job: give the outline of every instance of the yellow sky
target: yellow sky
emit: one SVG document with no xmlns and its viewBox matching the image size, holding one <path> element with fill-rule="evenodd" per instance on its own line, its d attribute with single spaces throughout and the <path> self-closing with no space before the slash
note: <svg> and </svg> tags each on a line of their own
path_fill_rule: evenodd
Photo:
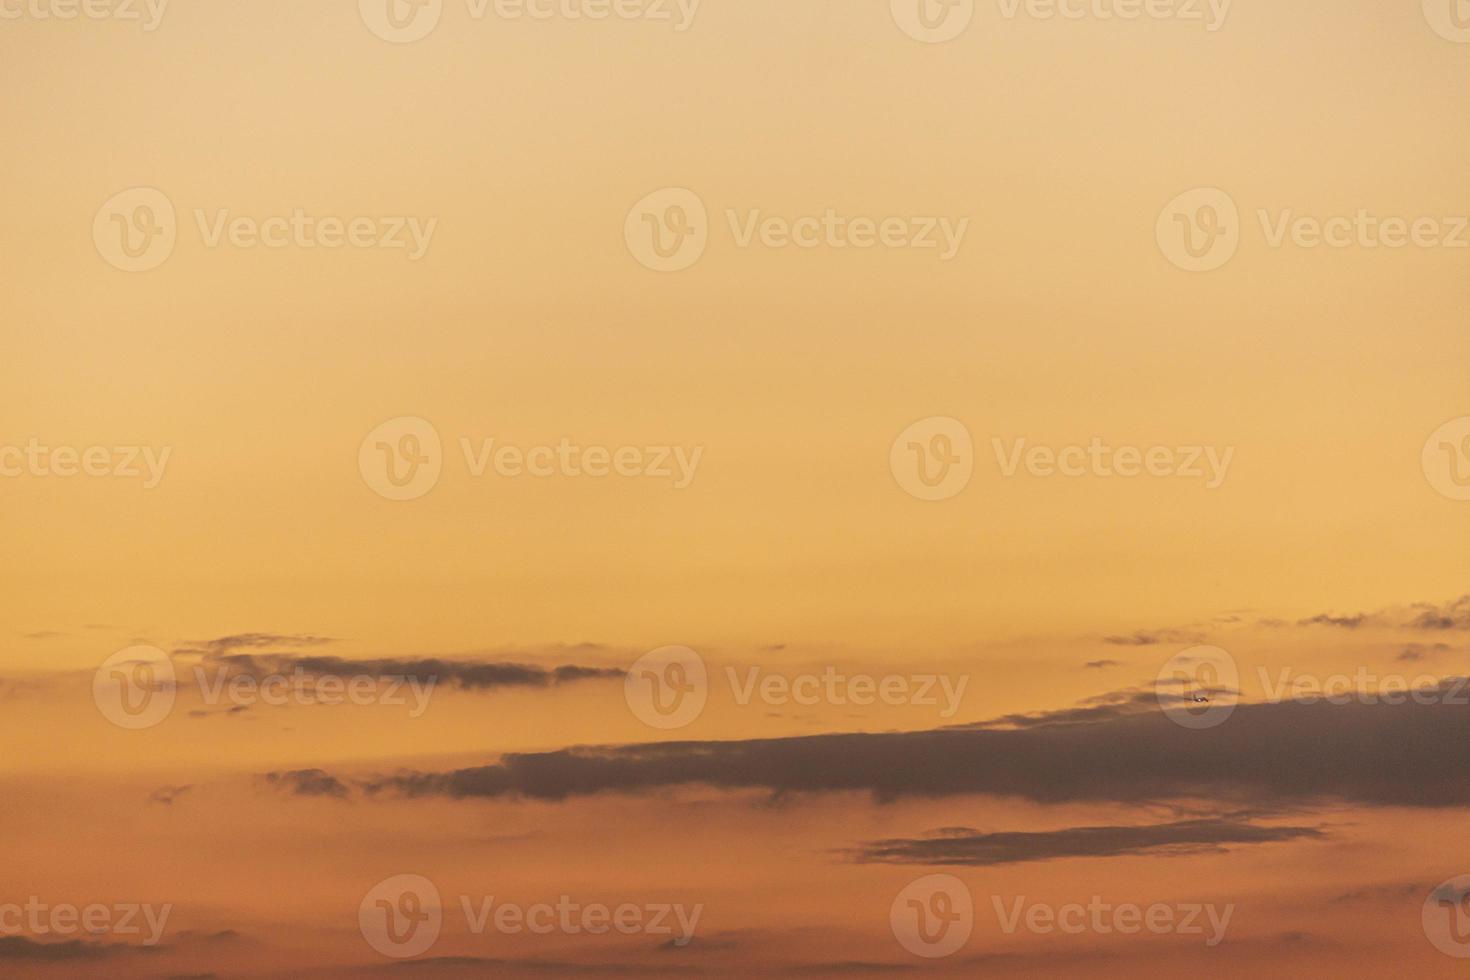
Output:
<svg viewBox="0 0 1470 980">
<path fill-rule="evenodd" d="M 122 731 L 97 715 L 88 693 L 95 666 L 135 642 L 176 653 L 240 633 L 333 638 L 331 656 L 488 660 L 622 669 L 651 648 L 683 643 L 724 666 L 966 673 L 974 684 L 954 717 L 914 708 L 764 712 L 718 699 L 685 738 L 723 741 L 968 724 L 1148 684 L 1166 658 L 1194 641 L 1229 645 L 1258 698 L 1261 668 L 1454 674 L 1463 633 L 1420 664 L 1396 659 L 1416 636 L 1395 613 L 1362 632 L 1272 624 L 1449 602 L 1465 592 L 1470 505 L 1438 491 L 1421 457 L 1432 432 L 1469 414 L 1466 247 L 1308 247 L 1270 242 L 1282 215 L 1455 219 L 1469 213 L 1463 98 L 1470 48 L 1435 34 L 1418 3 L 1308 6 L 1235 2 L 1219 31 L 1181 20 L 1039 19 L 980 2 L 969 30 L 945 44 L 920 44 L 897 27 L 887 4 L 703 0 L 688 31 L 653 21 L 476 18 L 455 1 L 423 41 L 395 45 L 372 35 L 354 4 L 170 4 L 155 31 L 117 20 L 0 19 L 4 290 L 0 292 L 0 471 L 7 447 L 138 447 L 169 454 L 159 479 L 0 475 L 0 691 L 16 832 L 31 850 L 0 890 L 74 892 L 179 894 L 185 868 L 245 876 L 238 907 L 225 887 L 195 895 L 196 929 L 238 929 L 266 947 L 236 954 L 266 976 L 294 942 L 323 970 L 350 969 L 361 944 L 352 920 L 323 910 L 405 866 L 450 877 L 496 864 L 529 892 L 544 860 L 591 894 L 646 866 L 634 890 L 679 883 L 734 908 L 716 932 L 773 931 L 773 959 L 826 957 L 824 942 L 782 931 L 803 921 L 848 937 L 854 960 L 892 956 L 885 898 L 919 869 L 882 867 L 837 899 L 805 886 L 777 904 L 770 882 L 787 861 L 819 876 L 829 847 L 963 824 L 998 830 L 1125 818 L 993 799 L 875 805 L 845 794 L 778 808 L 681 786 L 670 825 L 736 849 L 673 847 L 706 876 L 639 863 L 665 813 L 652 797 L 549 803 L 284 800 L 255 781 L 265 771 L 340 765 L 351 772 L 478 765 L 498 753 L 663 739 L 626 713 L 620 681 L 443 695 L 422 720 L 388 709 L 283 709 Z M 1434 869 L 1432 812 L 1379 810 L 1327 844 L 1283 844 L 1282 875 L 1322 885 L 1297 895 L 1303 932 L 1351 934 L 1312 903 Z M 465 455 L 494 445 L 698 450 L 691 478 L 475 475 Z M 742 245 L 750 214 L 794 220 L 831 211 L 850 219 L 966 222 L 956 250 Z M 299 211 L 320 219 L 433 222 L 419 258 L 403 249 L 210 246 L 220 215 L 260 222 Z M 1028 447 L 1199 448 L 1230 456 L 1219 479 L 1005 474 L 1018 439 Z M 1162 209 L 1192 188 L 1219 188 L 1239 210 L 1239 251 L 1215 272 L 1184 272 L 1155 237 Z M 667 187 L 692 190 L 707 213 L 705 253 L 678 273 L 646 269 L 624 234 L 636 201 Z M 973 442 L 971 481 L 946 501 L 917 500 L 889 461 L 898 434 L 935 416 L 961 421 Z M 1193 873 L 1254 905 L 1259 936 L 1270 934 L 1272 876 L 1201 856 L 1092 863 L 1083 878 L 1160 894 Z M 438 483 L 418 500 L 385 500 L 359 466 L 365 438 L 399 418 L 426 419 L 442 442 Z M 158 190 L 177 213 L 173 254 L 150 271 L 122 272 L 92 234 L 115 194 Z M 1067 865 L 1019 865 L 986 887 L 1066 893 Z M 539 838 L 529 852 L 460 851 L 467 836 L 500 821 Z M 270 879 L 223 853 L 212 826 L 294 865 Z M 1416 896 L 1378 940 L 1421 957 Z M 122 827 L 50 816 L 100 796 L 115 801 Z M 199 787 L 171 806 L 146 801 L 162 781 Z M 600 854 L 579 835 L 601 822 L 619 842 Z M 133 846 L 137 865 L 106 871 L 98 854 Z M 217 956 L 186 947 L 178 968 L 215 970 Z M 1410 840 L 1401 861 L 1370 856 L 1386 840 Z M 304 924 L 289 942 L 260 940 L 286 920 Z M 1107 643 L 1140 630 L 1161 631 L 1155 645 Z M 1369 929 L 1382 910 L 1351 907 L 1345 919 Z M 1245 949 L 1258 971 L 1287 961 Z M 321 829 L 351 827 L 340 851 Z M 284 881 L 296 905 L 270 905 Z"/>
</svg>

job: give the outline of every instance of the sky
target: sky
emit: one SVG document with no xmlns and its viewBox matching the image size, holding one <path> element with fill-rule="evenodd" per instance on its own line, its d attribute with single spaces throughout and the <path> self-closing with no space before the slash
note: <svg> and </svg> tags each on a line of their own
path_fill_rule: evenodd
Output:
<svg viewBox="0 0 1470 980">
<path fill-rule="evenodd" d="M 760 976 L 1452 976 L 1470 956 L 1470 861 L 1465 848 L 1470 531 L 1470 203 L 1464 189 L 1470 12 L 1463 0 L 1281 5 L 1245 0 L 874 0 L 793 4 L 766 0 L 335 0 L 329 4 L 0 0 L 5 287 L 0 296 L 0 799 L 0 974 L 19 977 Z"/>
</svg>

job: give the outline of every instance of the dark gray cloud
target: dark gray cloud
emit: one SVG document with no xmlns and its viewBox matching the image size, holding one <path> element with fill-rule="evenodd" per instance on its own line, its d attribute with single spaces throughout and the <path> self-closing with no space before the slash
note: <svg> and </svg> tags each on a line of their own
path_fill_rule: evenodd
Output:
<svg viewBox="0 0 1470 980">
<path fill-rule="evenodd" d="M 1299 620 L 1297 625 L 1304 626 L 1325 625 L 1350 630 L 1357 629 L 1370 619 L 1367 614 L 1360 613 L 1355 615 L 1337 616 L 1326 614 L 1321 614 L 1305 619 Z"/>
<path fill-rule="evenodd" d="M 219 656 L 243 649 L 263 649 L 273 647 L 290 649 L 323 645 L 337 642 L 332 638 L 301 634 L 286 634 L 258 632 L 229 635 L 206 641 L 187 644 L 173 650 L 175 654 L 194 654 L 210 656 Z"/>
<path fill-rule="evenodd" d="M 1453 647 L 1442 642 L 1429 645 L 1415 644 L 1408 644 L 1395 659 L 1399 662 L 1418 662 L 1441 653 L 1449 652 Z"/>
<path fill-rule="evenodd" d="M 297 671 L 313 677 L 354 677 L 401 678 L 452 685 L 464 690 L 481 691 L 515 687 L 541 688 L 585 680 L 622 678 L 626 672 L 621 668 L 568 665 L 549 667 L 521 663 L 495 662 L 431 657 L 415 658 L 350 659 L 333 656 L 283 653 L 235 653 L 205 657 L 207 663 L 231 672 L 261 678 L 273 675 L 290 675 Z"/>
<path fill-rule="evenodd" d="M 949 828 L 918 838 L 900 838 L 871 841 L 844 853 L 856 863 L 986 866 L 1079 857 L 1110 857 L 1141 854 L 1176 855 L 1222 850 L 1225 845 L 1261 844 L 1325 836 L 1320 828 L 1264 826 L 1232 818 L 1202 818 L 1155 825 L 1077 827 L 1051 831 L 983 833 L 965 828 Z"/>
<path fill-rule="evenodd" d="M 1465 595 L 1445 605 L 1421 603 L 1411 607 L 1412 617 L 1406 625 L 1412 628 L 1432 631 L 1455 630 L 1470 630 L 1470 595 Z"/>
<path fill-rule="evenodd" d="M 1094 670 L 1099 669 L 1109 669 L 1125 665 L 1121 662 L 1116 660 L 1106 659 L 1087 662 L 1084 666 L 1084 669 Z"/>
<path fill-rule="evenodd" d="M 346 784 L 320 769 L 299 770 L 268 773 L 265 777 L 268 782 L 297 795 L 308 796 L 326 796 L 344 798 L 349 795 L 349 789 Z"/>
<path fill-rule="evenodd" d="M 191 791 L 193 787 L 189 785 L 178 785 L 176 786 L 163 786 L 153 792 L 149 798 L 149 802 L 164 805 L 171 805 L 177 799 Z"/>
<path fill-rule="evenodd" d="M 1124 635 L 1110 635 L 1103 638 L 1104 642 L 1111 645 L 1132 646 L 1149 646 L 1168 643 L 1200 643 L 1205 635 L 1194 630 L 1176 629 L 1163 629 L 1161 630 L 1140 630 Z"/>
<path fill-rule="evenodd" d="M 1204 797 L 1266 807 L 1340 801 L 1364 805 L 1439 807 L 1470 805 L 1470 769 L 1459 763 L 1470 740 L 1470 711 L 1455 703 L 1360 704 L 1302 703 L 1240 704 L 1222 726 L 1200 730 L 1182 728 L 1159 711 L 1155 694 L 1134 691 L 1084 708 L 1025 718 L 1025 724 L 1006 727 L 998 723 L 928 731 L 825 735 L 719 742 L 687 741 L 506 755 L 490 765 L 444 771 L 408 771 L 354 781 L 368 796 L 563 799 L 594 793 L 643 793 L 694 785 L 785 794 L 864 791 L 881 800 L 978 794 L 1020 798 L 1043 803 L 1090 802 L 1163 802 Z"/>
<path fill-rule="evenodd" d="M 0 961 L 59 962 L 85 960 L 97 960 L 134 951 L 134 947 L 121 944 L 108 944 L 74 940 L 40 942 L 24 936 L 0 936 Z"/>
</svg>

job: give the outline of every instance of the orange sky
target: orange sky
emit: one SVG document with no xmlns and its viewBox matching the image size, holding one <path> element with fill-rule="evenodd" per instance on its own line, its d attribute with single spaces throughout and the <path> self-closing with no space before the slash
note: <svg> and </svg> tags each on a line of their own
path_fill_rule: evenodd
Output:
<svg viewBox="0 0 1470 980">
<path fill-rule="evenodd" d="M 11 844 L 0 877 L 0 974 L 20 976 L 354 976 L 398 969 L 359 930 L 359 902 L 381 880 L 408 873 L 434 881 L 445 904 L 443 934 L 418 967 L 425 976 L 602 974 L 831 975 L 917 969 L 936 975 L 1451 975 L 1420 917 L 1434 886 L 1469 871 L 1454 829 L 1465 813 L 1452 680 L 1465 673 L 1470 465 L 1463 93 L 1470 53 L 1449 0 L 1359 6 L 1151 2 L 1168 16 L 1111 17 L 1128 2 L 1042 4 L 923 1 L 956 35 L 928 44 L 916 4 L 641 0 L 544 4 L 431 2 L 416 15 L 404 0 L 299 5 L 97 4 L 68 21 L 66 0 L 0 0 L 4 211 L 0 376 L 0 829 Z M 473 935 L 457 902 L 465 895 L 531 904 L 567 894 L 584 902 L 703 905 L 694 943 L 665 950 L 656 935 Z M 1110 903 L 1235 905 L 1218 947 L 1184 936 L 1004 933 L 992 902 Z M 889 907 L 911 881 L 954 874 L 974 897 L 975 934 L 952 956 L 916 957 L 894 936 Z M 5 904 L 172 904 L 162 939 L 10 928 Z M 154 725 L 130 728 L 107 710 L 112 655 L 155 649 L 173 707 Z M 682 727 L 652 727 L 631 704 L 687 675 L 633 666 L 670 644 L 697 652 L 703 710 Z M 1203 644 L 1227 650 L 1239 677 L 1180 708 L 1160 671 Z M 937 835 L 1006 859 L 860 861 L 879 840 L 929 855 Z M 1014 746 L 1019 773 L 930 748 L 928 732 Z M 1354 704 L 1297 707 L 1280 683 L 1354 677 Z M 1228 216 L 1222 250 L 1191 261 L 1171 229 L 1205 230 L 1202 202 Z M 1203 733 L 1167 721 L 1224 697 L 1247 707 Z M 1376 694 L 1398 681 L 1438 692 L 1432 705 L 1387 704 Z M 322 686 L 357 676 L 365 703 L 321 704 Z M 955 451 L 953 481 L 929 490 L 909 463 L 938 466 Z M 1309 247 L 1310 224 L 1338 218 L 1348 244 Z M 1441 238 L 1385 248 L 1394 220 Z M 1115 475 L 1156 449 L 1170 475 Z M 427 33 L 395 41 L 384 4 Z M 262 703 L 267 678 L 311 703 Z M 907 693 L 863 700 L 888 677 Z M 648 229 L 678 246 L 661 259 Z"/>
</svg>

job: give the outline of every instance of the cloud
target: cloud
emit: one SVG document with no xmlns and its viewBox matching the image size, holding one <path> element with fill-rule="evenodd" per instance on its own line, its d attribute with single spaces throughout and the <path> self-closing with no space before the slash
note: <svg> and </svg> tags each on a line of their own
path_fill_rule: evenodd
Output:
<svg viewBox="0 0 1470 980">
<path fill-rule="evenodd" d="M 177 654 L 200 654 L 208 656 L 218 656 L 242 649 L 258 649 L 270 647 L 294 648 L 321 645 L 337 642 L 331 638 L 300 634 L 283 634 L 259 632 L 230 635 L 177 648 L 173 652 Z"/>
<path fill-rule="evenodd" d="M 1421 602 L 1406 607 L 1389 607 L 1375 612 L 1350 615 L 1321 614 L 1297 621 L 1296 625 L 1306 627 L 1320 625 L 1352 630 L 1365 626 L 1394 626 L 1423 631 L 1470 630 L 1470 595 L 1465 595 L 1445 604 Z M 1261 625 L 1285 625 L 1277 621 L 1263 621 Z"/>
<path fill-rule="evenodd" d="M 1268 827 L 1229 818 L 1203 818 L 1158 825 L 1081 827 L 1051 831 L 982 833 L 964 828 L 950 828 L 915 839 L 901 838 L 872 841 L 846 853 L 857 863 L 987 866 L 1078 857 L 1110 857 L 1145 854 L 1178 855 L 1220 850 L 1228 844 L 1259 844 L 1325 836 L 1320 829 L 1307 827 Z"/>
<path fill-rule="evenodd" d="M 1367 614 L 1360 613 L 1355 615 L 1345 616 L 1335 616 L 1327 614 L 1321 614 L 1305 619 L 1299 620 L 1297 625 L 1304 626 L 1325 625 L 1350 630 L 1357 629 L 1370 619 Z"/>
<path fill-rule="evenodd" d="M 1125 665 L 1121 662 L 1116 660 L 1106 659 L 1087 662 L 1089 663 L 1084 664 L 1084 669 L 1108 669 Z"/>
<path fill-rule="evenodd" d="M 977 726 L 909 732 L 837 734 L 720 742 L 685 741 L 506 755 L 490 765 L 444 771 L 410 770 L 353 782 L 368 796 L 561 799 L 598 793 L 647 793 L 696 784 L 731 790 L 761 789 L 777 795 L 862 791 L 880 800 L 974 794 L 1020 798 L 1042 803 L 1095 802 L 1145 803 L 1206 797 L 1276 806 L 1337 802 L 1390 806 L 1441 807 L 1470 805 L 1470 770 L 1446 763 L 1470 741 L 1470 713 L 1455 703 L 1345 704 L 1289 702 L 1239 705 L 1224 725 L 1202 730 L 1186 729 L 1141 703 L 1143 692 L 1121 692 L 1109 702 L 1027 719 L 1021 727 Z"/>
<path fill-rule="evenodd" d="M 281 787 L 296 795 L 309 796 L 325 796 L 344 798 L 350 794 L 346 784 L 320 769 L 307 769 L 291 771 L 267 773 L 265 777 L 268 782 Z"/>
<path fill-rule="evenodd" d="M 167 786 L 161 787 L 150 794 L 149 802 L 164 805 L 170 805 L 180 797 L 192 790 L 192 785 L 181 785 L 177 786 Z"/>
<path fill-rule="evenodd" d="M 1205 635 L 1192 630 L 1164 629 L 1162 630 L 1139 630 L 1127 635 L 1111 635 L 1103 637 L 1103 642 L 1111 645 L 1132 646 L 1149 646 L 1168 643 L 1184 643 L 1189 644 L 1202 642 Z"/>
<path fill-rule="evenodd" d="M 87 942 L 82 940 L 70 940 L 55 942 L 39 942 L 24 936 L 0 936 L 0 962 L 19 960 L 38 962 L 52 962 L 102 959 L 122 953 L 132 952 L 135 948 L 122 944 L 107 944 Z"/>
<path fill-rule="evenodd" d="M 1437 643 L 1430 645 L 1408 644 L 1396 658 L 1397 662 L 1418 662 L 1437 654 L 1450 651 L 1453 647 L 1444 643 Z"/>
<path fill-rule="evenodd" d="M 1470 595 L 1465 595 L 1445 605 L 1441 606 L 1425 603 L 1419 603 L 1410 608 L 1414 618 L 1404 625 L 1417 629 L 1433 631 L 1470 629 Z"/>
<path fill-rule="evenodd" d="M 482 691 L 513 687 L 541 688 L 584 680 L 601 679 L 621 679 L 626 672 L 620 668 L 565 665 L 551 668 L 528 664 L 439 658 L 407 658 L 349 659 L 333 656 L 290 654 L 236 654 L 210 655 L 205 662 L 231 672 L 261 678 L 276 675 L 290 675 L 298 671 L 314 677 L 349 678 L 359 676 L 412 679 L 419 681 L 451 684 L 463 690 Z"/>
</svg>

